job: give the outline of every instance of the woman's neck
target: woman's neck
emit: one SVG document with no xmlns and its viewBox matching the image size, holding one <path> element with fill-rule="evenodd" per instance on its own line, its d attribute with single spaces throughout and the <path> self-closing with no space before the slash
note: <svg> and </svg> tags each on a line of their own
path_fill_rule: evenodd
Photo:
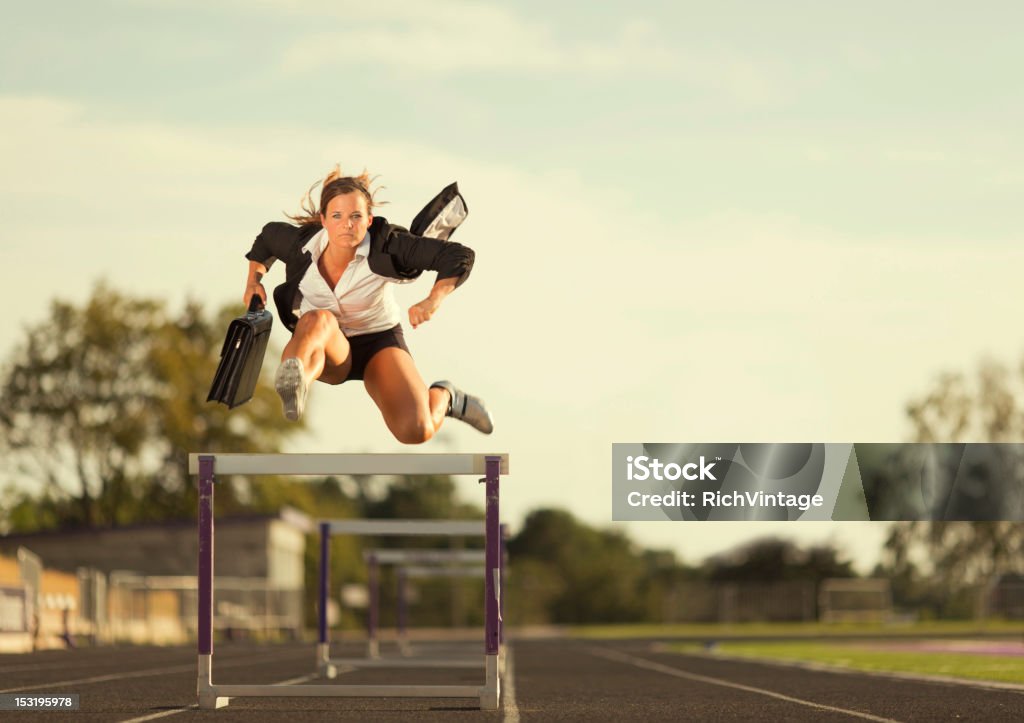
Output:
<svg viewBox="0 0 1024 723">
<path fill-rule="evenodd" d="M 340 247 L 329 243 L 323 254 L 326 261 L 332 265 L 344 265 L 350 262 L 355 257 L 356 247 Z"/>
</svg>

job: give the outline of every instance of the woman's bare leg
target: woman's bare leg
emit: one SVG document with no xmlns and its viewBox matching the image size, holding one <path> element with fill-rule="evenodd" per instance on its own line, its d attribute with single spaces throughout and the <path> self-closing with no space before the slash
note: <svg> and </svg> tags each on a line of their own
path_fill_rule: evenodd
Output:
<svg viewBox="0 0 1024 723">
<path fill-rule="evenodd" d="M 399 441 L 405 444 L 419 444 L 431 439 L 443 423 L 449 402 L 449 392 L 439 388 L 428 389 L 409 354 L 401 348 L 389 347 L 377 352 L 368 363 L 364 375 L 364 384 L 369 394 L 380 409 L 387 427 Z"/>
<path fill-rule="evenodd" d="M 351 368 L 350 347 L 347 339 L 341 332 L 336 318 L 327 310 L 317 310 L 304 314 L 299 318 L 292 336 L 282 352 L 282 361 L 289 358 L 297 358 L 302 363 L 306 384 L 324 376 L 323 382 L 337 384 L 344 380 Z"/>
<path fill-rule="evenodd" d="M 351 351 L 348 341 L 341 332 L 335 318 L 329 311 L 317 310 L 303 315 L 298 321 L 292 337 L 282 353 L 282 360 L 275 377 L 275 388 L 282 400 L 285 418 L 296 422 L 303 414 L 309 386 L 315 378 L 331 384 L 339 384 L 344 381 L 351 369 Z"/>
</svg>

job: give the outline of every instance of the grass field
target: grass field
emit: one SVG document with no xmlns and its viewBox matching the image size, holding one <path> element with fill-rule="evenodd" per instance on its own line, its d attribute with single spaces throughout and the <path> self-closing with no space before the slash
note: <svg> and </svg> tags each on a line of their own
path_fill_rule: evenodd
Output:
<svg viewBox="0 0 1024 723">
<path fill-rule="evenodd" d="M 748 623 L 726 624 L 652 624 L 573 626 L 564 628 L 564 633 L 572 637 L 596 640 L 639 638 L 663 639 L 668 638 L 692 638 L 712 640 L 733 640 L 747 638 L 776 638 L 780 639 L 874 637 L 883 638 L 945 636 L 1024 636 L 1024 621 L 937 621 L 906 623 Z"/>
<path fill-rule="evenodd" d="M 868 671 L 906 673 L 1024 684 L 1024 656 L 961 652 L 954 650 L 885 650 L 888 644 L 941 639 L 947 641 L 975 638 L 1019 640 L 1024 636 L 1024 623 L 1001 621 L 933 621 L 900 624 L 759 623 L 692 625 L 617 625 L 572 627 L 564 631 L 572 637 L 594 640 L 643 639 L 680 641 L 665 645 L 663 649 L 679 652 L 792 661 Z"/>
<path fill-rule="evenodd" d="M 754 658 L 807 662 L 860 670 L 879 672 L 897 672 L 1024 684 L 1024 657 L 946 652 L 939 654 L 933 652 L 893 651 L 873 649 L 866 643 L 765 642 L 761 643 L 723 643 L 716 646 L 708 655 L 718 654 Z M 690 653 L 704 650 L 701 646 L 680 644 L 667 649 Z"/>
</svg>

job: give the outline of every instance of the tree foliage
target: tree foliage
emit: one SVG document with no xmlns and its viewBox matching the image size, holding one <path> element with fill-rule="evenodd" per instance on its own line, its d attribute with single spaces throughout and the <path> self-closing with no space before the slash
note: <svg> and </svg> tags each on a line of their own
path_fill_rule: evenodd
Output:
<svg viewBox="0 0 1024 723">
<path fill-rule="evenodd" d="M 132 297 L 100 284 L 81 308 L 59 300 L 52 303 L 49 318 L 29 330 L 0 372 L 0 441 L 7 462 L 2 473 L 14 499 L 7 524 L 25 531 L 50 526 L 104 526 L 195 515 L 196 496 L 187 472 L 187 453 L 208 450 L 244 452 L 276 450 L 287 435 L 302 426 L 284 423 L 273 389 L 260 383 L 252 402 L 231 411 L 204 401 L 218 360 L 227 321 L 239 311 L 229 308 L 208 316 L 197 302 L 190 302 L 181 314 L 173 317 L 161 301 Z M 223 487 L 219 507 L 231 507 L 233 500 L 230 487 Z"/>
<path fill-rule="evenodd" d="M 840 559 L 840 554 L 832 545 L 822 544 L 804 550 L 791 541 L 772 537 L 755 540 L 722 554 L 710 558 L 705 565 L 709 581 L 715 582 L 763 582 L 767 583 L 794 580 L 807 580 L 817 582 L 828 578 L 854 577 L 851 561 Z"/>
<path fill-rule="evenodd" d="M 886 543 L 886 557 L 882 569 L 893 577 L 895 600 L 907 606 L 928 607 L 934 615 L 964 616 L 970 614 L 986 588 L 1004 573 L 1024 571 L 1024 523 L 1013 521 L 915 521 L 894 523 Z M 1024 442 L 1024 363 L 1016 371 L 992 359 L 982 360 L 974 373 L 949 372 L 942 374 L 928 391 L 908 403 L 906 410 L 917 442 Z"/>
<path fill-rule="evenodd" d="M 519 581 L 522 586 L 550 601 L 548 608 L 550 619 L 544 622 L 569 623 L 637 621 L 644 619 L 646 611 L 644 597 L 640 594 L 646 571 L 640 553 L 625 536 L 617 532 L 594 529 L 580 522 L 565 510 L 539 509 L 528 515 L 520 532 L 508 544 L 509 553 L 518 566 L 523 559 L 530 562 L 531 579 Z"/>
</svg>

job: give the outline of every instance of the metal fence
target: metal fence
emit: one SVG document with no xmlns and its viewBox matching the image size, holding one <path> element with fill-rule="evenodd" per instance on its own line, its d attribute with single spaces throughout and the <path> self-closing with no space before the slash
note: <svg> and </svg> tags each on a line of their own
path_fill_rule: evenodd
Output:
<svg viewBox="0 0 1024 723">
<path fill-rule="evenodd" d="M 795 581 L 771 583 L 716 583 L 700 581 L 678 583 L 666 596 L 665 622 L 721 622 L 725 623 L 779 621 L 810 621 L 816 619 L 816 584 L 812 581 Z"/>
<path fill-rule="evenodd" d="M 145 576 L 130 572 L 116 571 L 109 575 L 107 637 L 112 641 L 141 642 L 161 644 L 185 642 L 196 639 L 198 614 L 198 584 L 195 576 Z M 218 577 L 214 605 L 213 627 L 227 637 L 299 637 L 303 627 L 303 589 L 278 589 L 262 578 Z"/>
</svg>

